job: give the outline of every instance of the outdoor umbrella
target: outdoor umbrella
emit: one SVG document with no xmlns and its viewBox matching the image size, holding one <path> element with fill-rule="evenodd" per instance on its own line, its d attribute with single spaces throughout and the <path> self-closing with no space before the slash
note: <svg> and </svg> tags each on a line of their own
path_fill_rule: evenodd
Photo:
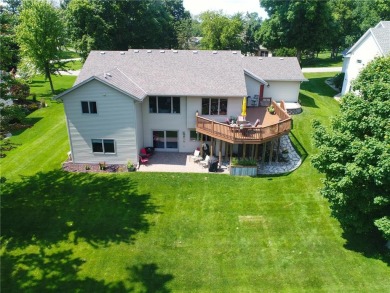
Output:
<svg viewBox="0 0 390 293">
<path fill-rule="evenodd" d="M 242 115 L 245 119 L 247 112 L 246 114 L 247 101 L 246 97 L 244 97 L 242 103 L 242 108 L 241 117 Z"/>
</svg>

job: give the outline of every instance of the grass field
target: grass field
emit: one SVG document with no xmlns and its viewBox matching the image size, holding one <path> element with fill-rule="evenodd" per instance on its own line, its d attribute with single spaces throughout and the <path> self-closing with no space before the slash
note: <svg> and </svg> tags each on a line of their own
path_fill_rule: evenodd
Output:
<svg viewBox="0 0 390 293">
<path fill-rule="evenodd" d="M 21 144 L 0 161 L 2 173 L 8 180 L 2 187 L 2 274 L 1 279 L 3 292 L 246 292 L 388 292 L 390 288 L 390 268 L 376 248 L 367 241 L 361 251 L 352 239 L 344 239 L 337 221 L 331 217 L 327 202 L 319 194 L 322 176 L 310 165 L 311 155 L 316 151 L 311 142 L 311 121 L 316 118 L 328 126 L 330 117 L 338 112 L 339 107 L 332 97 L 334 92 L 323 83 L 333 73 L 306 75 L 311 82 L 302 84 L 300 99 L 304 109 L 303 113 L 294 117 L 294 126 L 291 136 L 299 151 L 305 158 L 302 167 L 290 174 L 269 177 L 241 178 L 215 174 L 136 173 L 108 174 L 104 175 L 67 173 L 58 170 L 65 157 L 68 145 L 62 104 L 53 103 L 47 108 L 36 111 L 30 118 L 36 120 L 35 126 L 11 138 Z M 41 94 L 46 95 L 43 84 Z"/>
<path fill-rule="evenodd" d="M 342 56 L 339 52 L 339 54 L 337 57 L 333 58 L 330 57 L 330 52 L 320 52 L 317 57 L 311 58 L 303 58 L 301 62 L 302 67 L 341 67 L 342 65 L 343 59 L 342 61 Z"/>
</svg>

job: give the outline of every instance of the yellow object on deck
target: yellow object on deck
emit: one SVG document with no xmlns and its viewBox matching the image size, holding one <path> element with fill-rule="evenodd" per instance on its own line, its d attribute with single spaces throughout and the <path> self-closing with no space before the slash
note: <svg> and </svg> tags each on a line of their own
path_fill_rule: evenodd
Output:
<svg viewBox="0 0 390 293">
<path fill-rule="evenodd" d="M 244 97 L 242 103 L 242 109 L 241 116 L 246 117 L 247 113 L 246 111 L 247 103 L 247 99 L 248 98 Z"/>
</svg>

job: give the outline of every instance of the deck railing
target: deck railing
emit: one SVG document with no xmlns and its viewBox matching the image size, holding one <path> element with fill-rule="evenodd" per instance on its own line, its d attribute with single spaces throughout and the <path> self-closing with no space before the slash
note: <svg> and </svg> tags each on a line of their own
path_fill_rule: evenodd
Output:
<svg viewBox="0 0 390 293">
<path fill-rule="evenodd" d="M 291 129 L 291 117 L 284 111 L 273 101 L 272 101 L 276 114 L 280 119 L 278 123 L 262 127 L 263 126 L 251 127 L 245 127 L 241 129 L 239 126 L 234 126 L 224 123 L 212 120 L 199 116 L 196 117 L 196 131 L 206 135 L 232 143 L 242 143 L 255 144 L 264 142 L 281 135 L 288 133 Z"/>
</svg>

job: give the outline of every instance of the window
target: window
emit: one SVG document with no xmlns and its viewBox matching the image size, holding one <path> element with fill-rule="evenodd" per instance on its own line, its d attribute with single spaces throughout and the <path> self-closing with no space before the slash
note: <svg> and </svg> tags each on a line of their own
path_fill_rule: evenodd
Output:
<svg viewBox="0 0 390 293">
<path fill-rule="evenodd" d="M 190 141 L 198 141 L 198 135 L 196 131 L 197 130 L 190 130 Z"/>
<path fill-rule="evenodd" d="M 115 153 L 115 144 L 114 140 L 110 139 L 92 139 L 92 147 L 93 153 L 105 153 L 103 154 L 110 153 Z"/>
<path fill-rule="evenodd" d="M 227 99 L 209 98 L 203 98 L 202 101 L 202 115 L 227 115 Z"/>
<path fill-rule="evenodd" d="M 87 114 L 97 114 L 97 103 L 93 101 L 82 101 L 81 103 L 82 109 L 82 113 Z"/>
<path fill-rule="evenodd" d="M 180 113 L 180 97 L 173 97 L 165 96 L 161 97 L 151 96 L 149 98 L 149 112 L 152 113 Z"/>
</svg>

